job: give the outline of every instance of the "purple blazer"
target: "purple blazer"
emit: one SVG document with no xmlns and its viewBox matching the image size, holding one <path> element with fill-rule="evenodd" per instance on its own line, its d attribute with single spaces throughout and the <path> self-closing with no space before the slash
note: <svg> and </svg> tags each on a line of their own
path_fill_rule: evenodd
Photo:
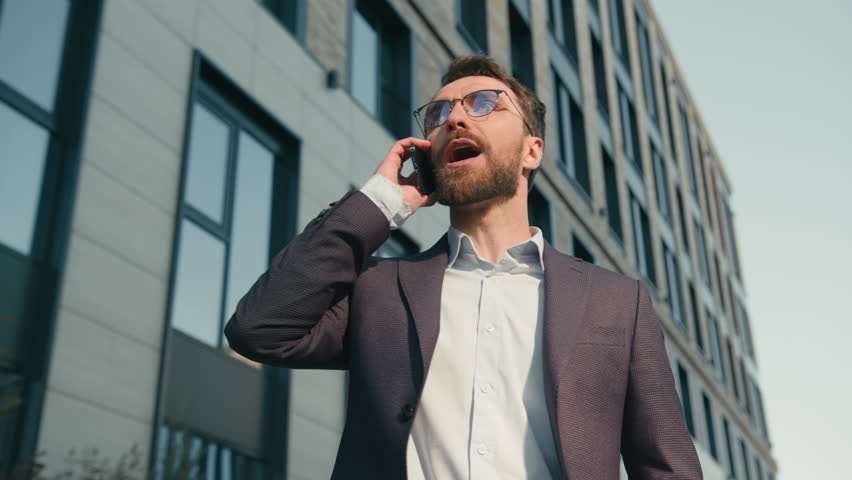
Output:
<svg viewBox="0 0 852 480">
<path fill-rule="evenodd" d="M 352 190 L 307 225 L 304 231 L 275 256 L 271 266 L 242 298 L 224 330 L 232 348 L 247 358 L 270 365 L 292 368 L 349 369 L 347 414 L 332 479 L 406 479 L 406 445 L 438 335 L 442 283 L 449 256 L 446 236 L 425 252 L 406 259 L 378 259 L 369 256 L 389 237 L 387 218 L 362 192 Z M 544 378 L 548 411 L 563 478 L 574 480 L 618 480 L 620 453 L 631 479 L 702 479 L 701 469 L 691 437 L 687 431 L 664 345 L 663 335 L 647 291 L 640 282 L 560 253 L 546 243 L 544 252 L 545 276 L 545 303 L 543 337 Z"/>
</svg>

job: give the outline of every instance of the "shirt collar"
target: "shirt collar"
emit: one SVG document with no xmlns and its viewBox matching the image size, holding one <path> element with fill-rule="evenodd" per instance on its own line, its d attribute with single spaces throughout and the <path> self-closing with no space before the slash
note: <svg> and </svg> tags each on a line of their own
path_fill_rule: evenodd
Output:
<svg viewBox="0 0 852 480">
<path fill-rule="evenodd" d="M 471 238 L 467 235 L 454 227 L 450 226 L 447 235 L 449 246 L 448 268 L 479 268 L 488 270 L 496 268 L 500 268 L 509 271 L 518 268 L 530 269 L 540 272 L 544 271 L 543 253 L 544 249 L 544 242 L 541 230 L 536 227 L 529 227 L 532 235 L 528 240 L 517 244 L 507 249 L 506 253 L 497 265 L 485 260 L 478 254 Z"/>
</svg>

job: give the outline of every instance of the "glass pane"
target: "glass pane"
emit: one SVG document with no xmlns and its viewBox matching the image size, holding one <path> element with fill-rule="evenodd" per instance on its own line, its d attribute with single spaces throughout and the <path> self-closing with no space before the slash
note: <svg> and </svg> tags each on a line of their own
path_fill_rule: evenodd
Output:
<svg viewBox="0 0 852 480">
<path fill-rule="evenodd" d="M 69 5 L 69 1 L 45 0 L 5 0 L 0 3 L 2 7 L 0 14 L 0 78 L 24 95 L 48 111 L 52 112 L 61 60 Z"/>
<path fill-rule="evenodd" d="M 220 474 L 219 478 L 223 480 L 231 480 L 233 471 L 232 462 L 232 453 L 231 449 L 227 448 L 222 448 L 220 452 Z"/>
<path fill-rule="evenodd" d="M 224 313 L 226 321 L 235 310 L 238 302 L 268 266 L 274 156 L 270 151 L 245 132 L 240 132 L 238 158 L 229 261 L 226 309 Z"/>
<path fill-rule="evenodd" d="M 48 142 L 48 133 L 43 129 L 0 102 L 0 226 L 0 242 L 25 255 L 30 253 L 40 194 Z"/>
<path fill-rule="evenodd" d="M 187 172 L 186 189 L 186 201 L 218 223 L 222 223 L 225 191 L 225 183 L 228 149 L 228 142 L 229 126 L 203 106 L 196 103 L 193 108 L 192 126 L 188 157 L 189 164 Z"/>
<path fill-rule="evenodd" d="M 353 41 L 352 52 L 353 52 L 351 78 L 351 94 L 371 114 L 376 115 L 378 108 L 377 100 L 378 70 L 378 46 L 379 38 L 375 31 L 356 9 L 353 13 L 353 30 L 352 37 Z"/>
<path fill-rule="evenodd" d="M 225 250 L 223 243 L 188 220 L 183 219 L 182 226 L 172 310 L 172 326 L 212 346 L 218 346 L 220 335 L 220 311 L 224 270 Z"/>
</svg>

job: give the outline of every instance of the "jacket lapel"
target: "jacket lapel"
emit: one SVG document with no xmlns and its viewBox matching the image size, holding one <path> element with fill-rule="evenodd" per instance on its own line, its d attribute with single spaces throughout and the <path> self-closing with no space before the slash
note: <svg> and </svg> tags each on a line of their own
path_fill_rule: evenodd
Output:
<svg viewBox="0 0 852 480">
<path fill-rule="evenodd" d="M 422 384 L 428 370 L 436 344 L 439 332 L 442 288 L 445 271 L 448 263 L 448 241 L 446 233 L 435 245 L 428 250 L 412 258 L 398 261 L 399 283 L 405 301 L 415 324 L 420 352 L 422 357 L 423 375 L 418 386 L 422 389 Z"/>
<path fill-rule="evenodd" d="M 588 264 L 578 259 L 561 254 L 545 241 L 544 255 L 545 299 L 544 305 L 543 350 L 545 395 L 553 435 L 563 470 L 563 475 L 567 475 L 559 428 L 557 395 L 561 373 L 576 345 L 581 324 L 583 323 L 589 283 Z"/>
</svg>

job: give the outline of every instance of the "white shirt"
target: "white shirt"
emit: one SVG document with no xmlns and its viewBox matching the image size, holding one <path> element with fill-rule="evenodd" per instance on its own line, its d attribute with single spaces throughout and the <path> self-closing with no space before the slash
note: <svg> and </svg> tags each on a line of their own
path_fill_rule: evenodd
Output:
<svg viewBox="0 0 852 480">
<path fill-rule="evenodd" d="M 449 257 L 442 288 L 440 330 L 407 447 L 407 471 L 409 479 L 536 479 L 559 478 L 560 465 L 553 439 L 544 395 L 542 343 L 544 292 L 543 238 L 540 230 L 532 226 L 530 239 L 508 249 L 505 256 L 495 265 L 481 258 L 467 235 L 450 226 L 448 233 Z M 401 188 L 376 174 L 361 190 L 387 215 L 392 228 L 398 228 L 412 212 L 402 200 Z"/>
</svg>

